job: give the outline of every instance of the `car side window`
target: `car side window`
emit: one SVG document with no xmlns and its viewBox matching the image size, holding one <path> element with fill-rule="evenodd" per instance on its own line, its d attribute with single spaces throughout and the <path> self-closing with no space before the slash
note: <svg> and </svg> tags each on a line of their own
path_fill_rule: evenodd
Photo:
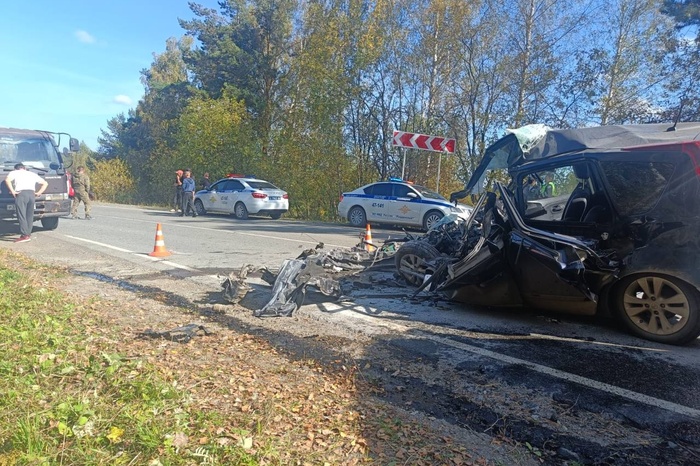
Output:
<svg viewBox="0 0 700 466">
<path fill-rule="evenodd" d="M 554 168 L 544 171 L 520 174 L 516 180 L 519 184 L 521 192 L 520 197 L 523 203 L 521 211 L 526 219 L 531 220 L 596 223 L 609 216 L 610 212 L 609 205 L 601 188 L 592 173 L 593 169 L 591 165 L 584 162 L 578 162 L 573 164 Z"/>
<path fill-rule="evenodd" d="M 408 194 L 411 192 L 414 192 L 410 187 L 405 185 L 399 184 L 395 184 L 394 187 L 394 191 L 393 195 L 396 197 L 403 198 L 408 198 Z"/>
<path fill-rule="evenodd" d="M 639 215 L 649 211 L 655 206 L 673 174 L 674 168 L 673 163 L 657 162 L 602 161 L 600 165 L 610 188 L 611 199 L 621 216 Z"/>
<path fill-rule="evenodd" d="M 210 189 L 210 191 L 214 191 L 219 192 L 223 190 L 225 182 L 216 182 Z"/>
<path fill-rule="evenodd" d="M 392 196 L 392 184 L 388 183 L 379 183 L 366 188 L 364 193 L 372 195 L 376 197 L 388 197 Z"/>
<path fill-rule="evenodd" d="M 236 180 L 229 180 L 227 183 L 227 190 L 237 192 L 242 191 L 245 189 L 243 185 L 240 181 Z"/>
</svg>

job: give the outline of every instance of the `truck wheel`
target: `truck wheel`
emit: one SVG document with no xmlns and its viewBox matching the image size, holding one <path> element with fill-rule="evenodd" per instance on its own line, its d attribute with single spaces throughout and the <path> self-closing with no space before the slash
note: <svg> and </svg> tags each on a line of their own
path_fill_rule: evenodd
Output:
<svg viewBox="0 0 700 466">
<path fill-rule="evenodd" d="M 427 269 L 425 263 L 440 256 L 440 252 L 431 245 L 423 241 L 409 241 L 400 246 L 395 255 L 395 263 L 398 273 L 410 284 L 417 287 L 423 284 Z"/>
<path fill-rule="evenodd" d="M 59 222 L 59 218 L 57 217 L 50 217 L 46 218 L 42 218 L 41 221 L 42 227 L 46 230 L 55 230 L 57 227 Z"/>
<path fill-rule="evenodd" d="M 631 333 L 648 340 L 669 344 L 680 345 L 694 341 L 700 334 L 700 302 L 697 291 L 690 285 L 675 277 L 650 272 L 625 277 L 618 283 L 613 293 L 613 309 L 622 323 Z"/>
</svg>

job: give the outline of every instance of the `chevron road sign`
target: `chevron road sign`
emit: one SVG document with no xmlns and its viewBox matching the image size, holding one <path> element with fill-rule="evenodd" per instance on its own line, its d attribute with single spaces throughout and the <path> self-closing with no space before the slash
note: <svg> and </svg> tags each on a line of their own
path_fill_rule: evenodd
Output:
<svg viewBox="0 0 700 466">
<path fill-rule="evenodd" d="M 432 151 L 446 153 L 454 153 L 455 147 L 455 139 L 400 131 L 395 130 L 393 133 L 393 140 L 392 145 L 395 146 L 409 148 Z"/>
</svg>

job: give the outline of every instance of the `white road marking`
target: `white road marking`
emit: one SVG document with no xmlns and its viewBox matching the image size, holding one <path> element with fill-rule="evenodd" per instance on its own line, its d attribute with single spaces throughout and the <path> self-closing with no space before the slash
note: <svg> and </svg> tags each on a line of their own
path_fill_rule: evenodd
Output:
<svg viewBox="0 0 700 466">
<path fill-rule="evenodd" d="M 406 334 L 411 330 L 410 339 L 419 336 L 423 339 L 434 341 L 446 346 L 475 354 L 479 356 L 486 357 L 508 364 L 523 366 L 533 371 L 587 387 L 625 398 L 632 401 L 663 409 L 683 415 L 700 418 L 700 410 L 646 395 L 619 387 L 528 361 L 502 354 L 496 352 L 443 337 L 439 337 L 411 329 L 407 326 L 395 323 L 389 324 L 356 312 L 345 310 L 341 307 L 329 303 L 325 305 L 329 308 L 336 307 L 342 314 L 361 319 L 370 320 L 375 325 L 394 329 Z M 197 269 L 171 262 L 107 244 L 68 235 L 64 235 L 70 238 L 126 253 L 130 253 L 156 261 L 160 262 L 169 266 L 198 273 Z M 198 229 L 209 230 L 214 229 L 201 227 L 189 227 Z M 266 235 L 247 234 L 249 235 L 267 237 Z"/>
<path fill-rule="evenodd" d="M 143 253 L 138 253 L 133 251 L 103 243 L 69 235 L 63 235 L 69 238 L 107 248 L 134 255 L 170 266 L 176 268 L 193 272 L 199 273 L 200 270 L 183 265 L 156 257 L 153 257 Z M 218 278 L 216 275 L 210 275 L 208 276 Z"/>
<path fill-rule="evenodd" d="M 155 222 L 152 220 L 141 220 L 127 217 L 127 218 L 115 216 L 108 216 L 111 218 L 125 220 L 132 222 L 139 222 L 152 224 L 155 223 L 159 223 L 162 225 L 175 226 L 181 228 L 185 228 L 223 233 L 229 233 L 262 238 L 271 239 L 296 243 L 315 245 L 319 243 L 319 241 L 300 240 L 255 233 L 250 233 L 238 230 L 236 231 L 228 231 L 220 229 L 207 227 L 188 225 L 180 223 L 164 222 Z M 350 247 L 346 246 L 324 243 L 328 247 L 348 249 Z"/>
<path fill-rule="evenodd" d="M 132 251 L 118 247 L 103 243 L 95 241 L 77 237 L 69 235 L 63 235 L 69 238 L 77 240 L 107 248 L 115 250 L 126 253 L 133 253 Z"/>
<path fill-rule="evenodd" d="M 326 303 L 324 307 L 330 310 L 337 310 L 341 314 L 364 320 L 370 321 L 373 325 L 382 326 L 405 334 L 408 338 L 430 340 L 445 346 L 454 348 L 484 357 L 490 358 L 507 364 L 523 366 L 530 370 L 553 377 L 624 398 L 632 401 L 667 410 L 675 413 L 697 418 L 700 418 L 700 410 L 643 394 L 609 384 L 528 361 L 502 354 L 489 350 L 447 338 L 425 333 L 394 322 L 379 321 L 374 317 L 338 306 Z"/>
<path fill-rule="evenodd" d="M 188 266 L 183 265 L 156 257 L 153 257 L 146 254 L 138 253 L 137 255 L 141 256 L 150 260 L 157 262 L 176 268 L 189 271 L 191 272 L 195 272 L 199 273 L 200 271 L 198 269 L 192 268 Z"/>
</svg>

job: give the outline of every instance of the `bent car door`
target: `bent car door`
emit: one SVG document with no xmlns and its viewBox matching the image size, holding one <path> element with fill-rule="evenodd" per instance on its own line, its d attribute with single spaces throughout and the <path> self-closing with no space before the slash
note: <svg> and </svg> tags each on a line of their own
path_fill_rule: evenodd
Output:
<svg viewBox="0 0 700 466">
<path fill-rule="evenodd" d="M 519 214 L 512 196 L 499 182 L 497 186 L 510 224 L 512 228 L 506 241 L 506 258 L 520 290 L 524 303 L 538 308 L 556 310 L 582 314 L 594 314 L 597 307 L 598 293 L 619 271 L 616 259 L 596 250 L 597 244 L 595 240 L 585 240 L 571 236 L 537 229 L 527 225 Z"/>
</svg>

